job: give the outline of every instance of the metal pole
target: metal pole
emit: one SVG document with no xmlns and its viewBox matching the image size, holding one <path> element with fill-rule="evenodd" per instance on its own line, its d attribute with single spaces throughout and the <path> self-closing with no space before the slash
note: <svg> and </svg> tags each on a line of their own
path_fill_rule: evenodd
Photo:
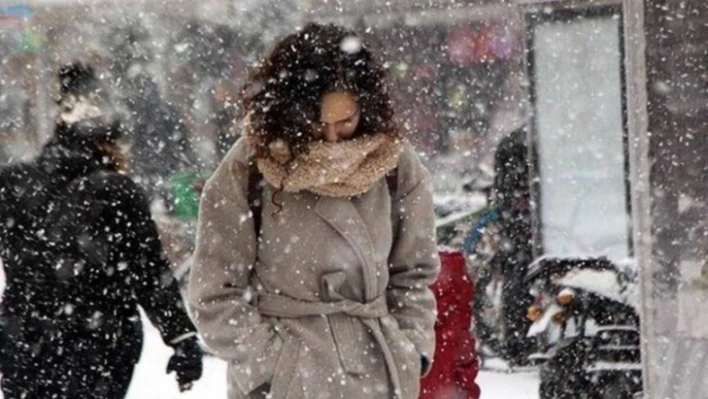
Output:
<svg viewBox="0 0 708 399">
<path fill-rule="evenodd" d="M 651 300 L 652 291 L 651 282 L 652 261 L 651 216 L 651 207 L 648 119 L 647 101 L 646 40 L 644 26 L 644 0 L 623 0 L 623 9 L 625 44 L 625 68 L 627 87 L 627 111 L 629 143 L 629 156 L 634 249 L 640 278 L 642 355 L 644 392 L 644 398 L 652 398 L 655 391 L 652 362 L 649 353 L 655 333 Z"/>
</svg>

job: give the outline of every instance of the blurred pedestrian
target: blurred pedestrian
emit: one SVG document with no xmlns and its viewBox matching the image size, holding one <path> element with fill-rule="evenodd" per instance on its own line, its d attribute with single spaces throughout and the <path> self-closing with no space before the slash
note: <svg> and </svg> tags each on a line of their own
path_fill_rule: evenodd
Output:
<svg viewBox="0 0 708 399">
<path fill-rule="evenodd" d="M 532 340 L 526 336 L 531 323 L 526 316 L 527 309 L 533 304 L 533 297 L 528 293 L 529 287 L 525 285 L 524 280 L 528 266 L 532 260 L 532 243 L 530 184 L 528 161 L 527 132 L 526 128 L 520 128 L 510 134 L 501 141 L 495 154 L 495 171 L 494 194 L 499 213 L 500 238 L 501 244 L 494 260 L 501 268 L 504 280 L 502 294 L 503 329 L 506 333 L 501 355 L 513 365 L 524 365 L 528 363 L 528 357 L 533 349 Z"/>
<path fill-rule="evenodd" d="M 193 168 L 195 163 L 187 130 L 184 124 L 178 107 L 167 102 L 160 93 L 159 88 L 153 78 L 143 72 L 133 77 L 128 78 L 123 93 L 129 116 L 126 124 L 127 130 L 126 134 L 132 143 L 131 149 L 130 172 L 139 178 L 144 189 L 151 192 L 155 187 L 169 180 L 172 175 L 185 169 Z"/>
<path fill-rule="evenodd" d="M 165 342 L 176 350 L 166 370 L 176 372 L 180 387 L 185 390 L 202 375 L 201 353 L 193 326 L 187 315 L 150 215 L 146 198 L 136 184 L 122 172 L 127 164 L 118 144 L 122 131 L 110 112 L 110 102 L 91 68 L 80 63 L 63 67 L 59 75 L 61 87 L 60 112 L 53 137 L 34 161 L 7 167 L 0 171 L 0 257 L 5 268 L 7 284 L 0 310 L 0 368 L 4 398 L 48 399 L 124 398 L 141 351 L 143 337 L 139 304 L 158 328 Z"/>
<path fill-rule="evenodd" d="M 238 138 L 238 133 L 237 128 L 239 128 L 238 119 L 237 96 L 235 91 L 231 89 L 230 85 L 225 82 L 221 81 L 213 87 L 212 98 L 212 117 L 215 130 L 216 140 L 215 139 L 216 155 L 219 162 L 223 159 Z"/>
</svg>

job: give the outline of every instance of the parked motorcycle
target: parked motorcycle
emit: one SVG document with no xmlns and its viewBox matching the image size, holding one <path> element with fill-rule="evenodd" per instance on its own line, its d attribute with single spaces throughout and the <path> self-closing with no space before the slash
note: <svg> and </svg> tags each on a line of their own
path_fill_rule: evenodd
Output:
<svg viewBox="0 0 708 399">
<path fill-rule="evenodd" d="M 538 351 L 530 356 L 531 361 L 540 365 L 540 398 L 545 399 L 631 399 L 642 390 L 638 304 L 638 289 L 635 270 L 631 262 L 623 265 L 617 265 L 605 258 L 562 258 L 544 257 L 534 262 L 529 268 L 525 278 L 535 299 L 534 304 L 528 309 L 527 316 L 533 323 L 529 329 L 528 336 L 536 339 Z"/>
</svg>

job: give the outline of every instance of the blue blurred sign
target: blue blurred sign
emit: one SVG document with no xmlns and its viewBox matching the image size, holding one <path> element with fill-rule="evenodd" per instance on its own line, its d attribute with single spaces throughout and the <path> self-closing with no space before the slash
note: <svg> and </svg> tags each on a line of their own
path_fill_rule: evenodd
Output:
<svg viewBox="0 0 708 399">
<path fill-rule="evenodd" d="M 37 51 L 41 45 L 41 40 L 37 32 L 33 31 L 29 23 L 33 16 L 33 10 L 31 6 L 27 4 L 8 4 L 4 5 L 0 5 L 0 53 L 4 54 L 15 52 L 30 52 Z"/>
<path fill-rule="evenodd" d="M 29 5 L 23 4 L 14 4 L 12 5 L 8 5 L 0 6 L 0 19 L 18 19 L 27 20 L 31 18 L 33 14 L 33 10 Z"/>
</svg>

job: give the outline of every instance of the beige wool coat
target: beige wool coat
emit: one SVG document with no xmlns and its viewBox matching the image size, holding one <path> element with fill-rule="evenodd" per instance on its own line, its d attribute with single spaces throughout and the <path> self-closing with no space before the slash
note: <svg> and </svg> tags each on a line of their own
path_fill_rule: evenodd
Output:
<svg viewBox="0 0 708 399">
<path fill-rule="evenodd" d="M 405 144 L 397 166 L 398 185 L 392 200 L 385 178 L 378 181 L 367 193 L 351 198 L 320 197 L 308 191 L 281 193 L 277 197 L 282 206 L 280 213 L 271 201 L 272 187 L 267 184 L 263 191 L 262 233 L 256 234 L 248 203 L 249 150 L 244 140 L 239 140 L 207 183 L 202 198 L 193 270 L 190 277 L 188 301 L 201 337 L 214 354 L 228 362 L 229 398 L 262 398 L 268 393 L 272 399 L 392 398 L 413 399 L 418 397 L 423 357 L 431 360 L 434 352 L 435 299 L 428 287 L 434 280 L 439 269 L 434 229 L 434 219 L 430 177 L 411 145 Z"/>
</svg>

